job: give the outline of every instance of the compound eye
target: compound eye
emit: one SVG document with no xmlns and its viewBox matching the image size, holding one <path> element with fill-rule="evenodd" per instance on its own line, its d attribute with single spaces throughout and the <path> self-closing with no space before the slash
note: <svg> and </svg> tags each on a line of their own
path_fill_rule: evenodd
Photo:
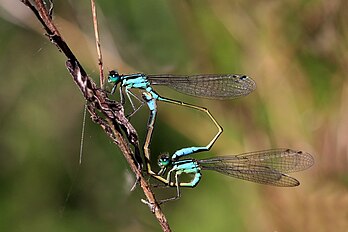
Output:
<svg viewBox="0 0 348 232">
<path fill-rule="evenodd" d="M 169 165 L 170 164 L 170 160 L 168 156 L 166 155 L 162 155 L 159 159 L 158 161 L 158 165 L 161 167 L 165 167 Z"/>
<path fill-rule="evenodd" d="M 112 70 L 109 72 L 109 76 L 118 76 L 119 75 L 117 71 L 116 70 Z"/>
<path fill-rule="evenodd" d="M 109 73 L 108 77 L 108 81 L 109 83 L 113 83 L 117 84 L 120 80 L 120 78 L 119 73 L 115 70 L 111 70 Z"/>
</svg>

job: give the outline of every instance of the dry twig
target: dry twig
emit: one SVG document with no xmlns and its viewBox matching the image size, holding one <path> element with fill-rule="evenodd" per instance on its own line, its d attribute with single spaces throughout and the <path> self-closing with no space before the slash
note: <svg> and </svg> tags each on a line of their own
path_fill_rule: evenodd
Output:
<svg viewBox="0 0 348 232">
<path fill-rule="evenodd" d="M 100 79 L 100 85 L 102 89 L 104 86 L 105 78 L 104 80 L 103 65 L 102 54 L 101 49 L 99 33 L 97 16 L 95 4 L 95 0 L 91 0 L 91 4 L 93 20 L 94 30 L 95 34 L 96 46 L 98 58 L 99 71 L 101 72 L 99 73 Z"/>
<path fill-rule="evenodd" d="M 88 110 L 93 121 L 101 126 L 106 133 L 120 149 L 129 164 L 131 169 L 136 175 L 139 185 L 143 190 L 151 209 L 158 221 L 164 231 L 171 231 L 171 230 L 164 214 L 159 206 L 149 185 L 143 176 L 139 165 L 142 163 L 140 154 L 138 136 L 136 131 L 125 116 L 123 106 L 119 103 L 109 99 L 106 93 L 94 83 L 94 82 L 87 74 L 60 34 L 56 27 L 53 23 L 51 17 L 42 0 L 34 0 L 34 5 L 28 0 L 21 0 L 25 5 L 29 7 L 43 26 L 50 41 L 67 57 L 66 65 L 75 83 L 81 91 L 87 102 Z M 134 149 L 134 154 L 130 147 L 130 143 Z"/>
</svg>

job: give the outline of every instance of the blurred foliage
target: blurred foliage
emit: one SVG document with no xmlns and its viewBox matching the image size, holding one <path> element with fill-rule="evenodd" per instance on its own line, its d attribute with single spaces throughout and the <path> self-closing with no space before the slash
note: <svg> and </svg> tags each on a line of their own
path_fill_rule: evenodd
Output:
<svg viewBox="0 0 348 232">
<path fill-rule="evenodd" d="M 201 182 L 195 189 L 184 189 L 180 200 L 166 204 L 163 208 L 174 231 L 346 231 L 348 227 L 348 137 L 348 69 L 348 2 L 343 0 L 250 1 L 204 0 L 177 1 L 147 0 L 110 1 L 97 1 L 106 71 L 116 68 L 121 72 L 169 73 L 185 74 L 204 73 L 244 73 L 253 77 L 258 85 L 257 90 L 247 97 L 232 101 L 212 101 L 185 96 L 164 88 L 158 88 L 159 94 L 208 107 L 224 128 L 224 133 L 209 153 L 196 155 L 200 157 L 239 153 L 270 148 L 283 147 L 302 149 L 315 155 L 316 164 L 313 168 L 295 175 L 302 183 L 300 187 L 292 189 L 269 187 L 232 179 L 213 173 L 205 173 Z M 146 205 L 139 202 L 143 196 L 140 189 L 129 192 L 134 180 L 121 154 L 98 127 L 87 118 L 82 165 L 78 163 L 84 100 L 64 67 L 64 58 L 43 34 L 43 30 L 30 11 L 20 1 L 0 0 L 0 104 L 0 231 L 161 231 Z M 207 143 L 216 131 L 208 118 L 200 113 L 160 103 L 159 115 L 151 148 L 155 163 L 157 154 L 174 151 L 184 146 Z M 98 72 L 89 1 L 55 1 L 54 19 L 72 49 L 97 82 Z M 148 113 L 145 107 L 131 120 L 138 130 L 140 138 L 144 138 Z M 174 189 L 155 189 L 159 199 L 175 194 Z"/>
</svg>

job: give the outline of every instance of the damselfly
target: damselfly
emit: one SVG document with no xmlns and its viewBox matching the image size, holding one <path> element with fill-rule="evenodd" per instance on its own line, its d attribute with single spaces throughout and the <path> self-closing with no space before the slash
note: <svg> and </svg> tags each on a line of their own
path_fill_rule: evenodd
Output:
<svg viewBox="0 0 348 232">
<path fill-rule="evenodd" d="M 161 96 L 153 90 L 152 85 L 162 85 L 170 87 L 182 93 L 199 97 L 214 99 L 231 99 L 247 95 L 253 91 L 256 87 L 255 83 L 250 77 L 243 75 L 230 74 L 224 75 L 217 75 L 213 74 L 207 75 L 182 76 L 170 75 L 147 75 L 140 73 L 123 75 L 114 70 L 109 72 L 108 82 L 115 84 L 111 92 L 114 93 L 117 86 L 120 85 L 120 89 L 121 103 L 125 102 L 124 92 L 131 103 L 133 109 L 132 116 L 143 104 L 143 103 L 136 109 L 130 97 L 132 96 L 141 101 L 136 95 L 131 92 L 132 88 L 144 90 L 143 96 L 150 110 L 150 115 L 147 127 L 147 133 L 144 145 L 144 152 L 146 163 L 148 173 L 156 177 L 162 181 L 166 181 L 151 170 L 150 161 L 150 152 L 149 148 L 152 136 L 157 113 L 157 101 L 160 101 L 173 104 L 195 109 L 206 113 L 216 126 L 218 130 L 216 134 L 206 146 L 185 148 L 178 150 L 187 154 L 192 154 L 198 152 L 211 150 L 210 149 L 223 131 L 220 125 L 206 108 L 167 98 Z M 181 156 L 180 151 L 177 156 Z"/>
<path fill-rule="evenodd" d="M 180 196 L 180 187 L 194 187 L 198 184 L 202 177 L 201 170 L 213 170 L 232 177 L 262 184 L 271 185 L 281 187 L 294 187 L 300 184 L 298 180 L 284 173 L 289 173 L 301 171 L 311 167 L 314 163 L 313 157 L 308 153 L 296 150 L 286 149 L 275 149 L 273 150 L 268 150 L 246 153 L 238 155 L 216 157 L 205 159 L 180 159 L 166 155 L 159 156 L 158 164 L 161 168 L 157 175 L 162 177 L 168 186 L 176 187 L 177 191 L 177 196 L 167 199 L 161 202 L 178 199 Z M 180 177 L 183 173 L 185 174 L 194 175 L 190 182 L 181 182 Z M 166 177 L 163 176 L 167 173 Z"/>
</svg>

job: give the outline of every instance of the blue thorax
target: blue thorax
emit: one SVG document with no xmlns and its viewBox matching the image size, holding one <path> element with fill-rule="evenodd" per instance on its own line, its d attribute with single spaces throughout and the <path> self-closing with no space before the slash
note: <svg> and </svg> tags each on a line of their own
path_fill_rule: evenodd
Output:
<svg viewBox="0 0 348 232">
<path fill-rule="evenodd" d="M 146 88 L 150 86 L 150 84 L 145 75 L 146 74 L 139 73 L 127 75 L 119 74 L 117 71 L 113 70 L 109 72 L 108 81 L 109 83 L 113 83 L 116 85 L 120 83 L 121 83 L 121 85 L 127 88 L 131 88 L 148 89 Z"/>
</svg>

